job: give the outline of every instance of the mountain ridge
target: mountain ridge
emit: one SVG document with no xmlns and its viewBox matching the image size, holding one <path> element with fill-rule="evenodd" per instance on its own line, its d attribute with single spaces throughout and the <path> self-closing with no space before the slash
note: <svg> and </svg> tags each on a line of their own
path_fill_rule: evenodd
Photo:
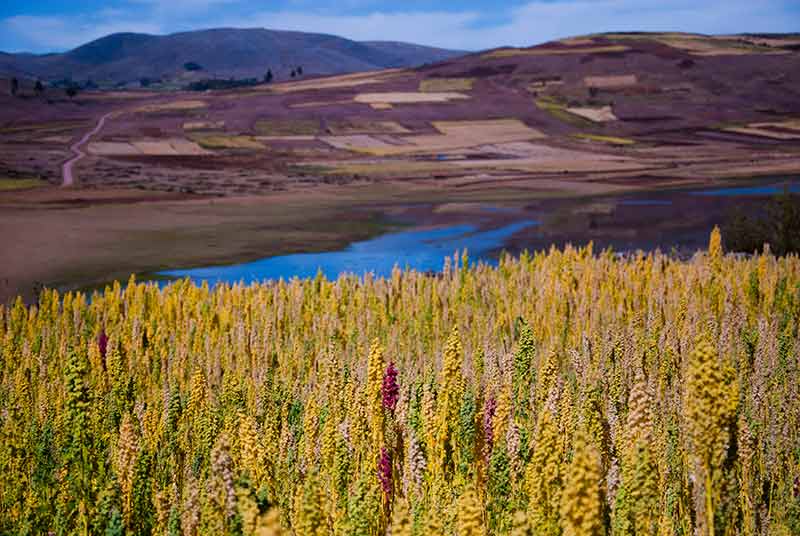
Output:
<svg viewBox="0 0 800 536">
<path fill-rule="evenodd" d="M 256 28 L 240 29 L 224 27 L 160 35 L 128 32 L 114 33 L 91 41 L 66 52 L 41 54 L 0 52 L 0 76 L 14 76 L 52 81 L 68 79 L 79 81 L 91 80 L 105 85 L 121 85 L 135 83 L 143 79 L 172 80 L 184 83 L 206 78 L 261 78 L 270 69 L 277 79 L 286 78 L 300 66 L 306 75 L 329 75 L 389 68 L 413 67 L 457 57 L 465 52 L 400 42 L 376 41 L 359 42 L 330 34 Z M 185 69 L 192 63 L 200 69 Z"/>
</svg>

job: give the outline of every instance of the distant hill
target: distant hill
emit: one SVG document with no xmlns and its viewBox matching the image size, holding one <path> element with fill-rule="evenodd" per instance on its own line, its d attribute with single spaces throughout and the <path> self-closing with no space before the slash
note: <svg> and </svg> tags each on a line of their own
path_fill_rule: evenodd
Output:
<svg viewBox="0 0 800 536">
<path fill-rule="evenodd" d="M 331 35 L 261 29 L 211 29 L 160 36 L 131 33 L 117 33 L 96 40 L 64 53 L 39 55 L 0 53 L 0 76 L 13 76 L 51 81 L 70 79 L 80 82 L 90 80 L 102 85 L 133 83 L 143 79 L 185 82 L 209 78 L 261 78 L 269 68 L 278 79 L 288 78 L 292 70 L 301 66 L 305 75 L 337 74 L 387 68 L 412 67 L 456 57 L 464 52 L 396 42 L 358 42 Z"/>
</svg>

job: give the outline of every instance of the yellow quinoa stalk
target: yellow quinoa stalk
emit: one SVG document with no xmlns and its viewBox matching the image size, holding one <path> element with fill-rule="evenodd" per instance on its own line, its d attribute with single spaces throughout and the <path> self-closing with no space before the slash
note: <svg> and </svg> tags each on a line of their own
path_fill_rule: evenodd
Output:
<svg viewBox="0 0 800 536">
<path fill-rule="evenodd" d="M 493 432 L 493 436 L 498 443 L 504 441 L 507 433 L 509 423 L 512 413 L 512 386 L 504 377 L 503 383 L 497 396 L 497 404 L 494 417 L 492 422 Z"/>
<path fill-rule="evenodd" d="M 444 472 L 453 460 L 446 460 L 447 454 L 456 451 L 453 435 L 454 429 L 458 422 L 458 415 L 463 389 L 462 384 L 461 367 L 463 352 L 458 329 L 454 327 L 447 341 L 443 355 L 443 363 L 436 406 L 434 423 L 435 429 L 435 439 L 428 446 L 431 452 L 429 469 L 434 479 L 442 483 L 449 473 Z"/>
<path fill-rule="evenodd" d="M 381 389 L 383 374 L 385 368 L 383 348 L 378 340 L 374 340 L 371 347 L 368 360 L 367 391 L 366 395 L 369 413 L 369 422 L 371 442 L 371 448 L 373 456 L 376 460 L 381 448 L 384 444 L 384 416 L 381 393 Z"/>
<path fill-rule="evenodd" d="M 458 498 L 457 533 L 460 536 L 484 536 L 486 532 L 483 516 L 483 510 L 474 489 L 470 487 Z"/>
<path fill-rule="evenodd" d="M 131 504 L 134 472 L 134 468 L 139 448 L 137 433 L 130 414 L 126 413 L 123 417 L 120 427 L 119 436 L 115 460 L 115 470 L 118 476 L 122 499 L 123 514 L 126 524 L 130 524 L 131 514 Z"/>
<path fill-rule="evenodd" d="M 528 517 L 525 511 L 519 510 L 514 513 L 512 520 L 512 526 L 510 536 L 533 536 L 534 533 L 531 528 Z"/>
<path fill-rule="evenodd" d="M 258 437 L 255 419 L 251 416 L 242 414 L 239 420 L 239 429 L 238 436 L 241 446 L 241 451 L 242 467 L 246 475 L 250 478 L 252 486 L 257 490 L 260 486 L 264 477 L 264 467 L 266 463 L 265 459 L 264 446 Z"/>
<path fill-rule="evenodd" d="M 553 417 L 550 411 L 546 409 L 540 415 L 537 427 L 538 430 L 534 452 L 526 471 L 525 480 L 529 497 L 528 512 L 532 529 L 535 533 L 543 536 L 560 534 L 559 517 L 562 491 L 563 487 L 561 466 L 562 456 L 560 435 Z"/>
<path fill-rule="evenodd" d="M 565 473 L 563 493 L 561 499 L 561 525 L 564 536 L 601 536 L 605 534 L 604 523 L 604 502 L 602 490 L 602 464 L 599 450 L 588 438 L 586 432 L 582 430 L 576 435 L 573 459 Z"/>
<path fill-rule="evenodd" d="M 715 536 L 714 509 L 717 492 L 715 488 L 716 477 L 715 473 L 721 467 L 730 438 L 730 425 L 735 417 L 738 404 L 738 385 L 730 373 L 724 370 L 719 361 L 717 351 L 706 335 L 699 336 L 689 357 L 686 374 L 683 412 L 690 449 L 695 465 L 699 467 L 698 482 L 702 482 L 705 501 L 704 519 L 708 536 Z"/>
<path fill-rule="evenodd" d="M 411 536 L 412 532 L 411 517 L 409 504 L 407 499 L 401 499 L 396 501 L 395 501 L 392 514 L 391 522 L 386 536 Z"/>
<path fill-rule="evenodd" d="M 281 520 L 280 512 L 277 508 L 270 508 L 260 519 L 255 532 L 256 536 L 283 536 L 288 533 L 282 529 L 280 518 Z"/>
</svg>

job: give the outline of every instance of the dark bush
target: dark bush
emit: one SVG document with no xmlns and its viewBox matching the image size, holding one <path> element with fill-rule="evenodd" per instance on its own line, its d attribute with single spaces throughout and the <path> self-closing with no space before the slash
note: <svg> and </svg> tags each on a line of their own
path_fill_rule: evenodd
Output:
<svg viewBox="0 0 800 536">
<path fill-rule="evenodd" d="M 787 189 L 781 194 L 774 196 L 762 210 L 754 211 L 747 213 L 740 209 L 729 217 L 722 230 L 728 250 L 751 253 L 757 251 L 761 251 L 765 243 L 769 244 L 772 252 L 777 255 L 785 255 L 789 253 L 800 253 L 800 195 L 791 193 Z"/>
</svg>

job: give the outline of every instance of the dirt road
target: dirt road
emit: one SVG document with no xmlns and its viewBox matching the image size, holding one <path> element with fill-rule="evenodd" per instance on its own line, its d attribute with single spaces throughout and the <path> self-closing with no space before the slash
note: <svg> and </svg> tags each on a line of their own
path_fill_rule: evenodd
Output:
<svg viewBox="0 0 800 536">
<path fill-rule="evenodd" d="M 78 141 L 69 148 L 73 152 L 74 156 L 67 161 L 62 166 L 62 187 L 67 187 L 72 186 L 74 182 L 73 171 L 73 165 L 87 155 L 80 148 L 102 129 L 106 121 L 115 112 L 109 112 L 101 117 L 93 130 L 87 133 Z"/>
</svg>

